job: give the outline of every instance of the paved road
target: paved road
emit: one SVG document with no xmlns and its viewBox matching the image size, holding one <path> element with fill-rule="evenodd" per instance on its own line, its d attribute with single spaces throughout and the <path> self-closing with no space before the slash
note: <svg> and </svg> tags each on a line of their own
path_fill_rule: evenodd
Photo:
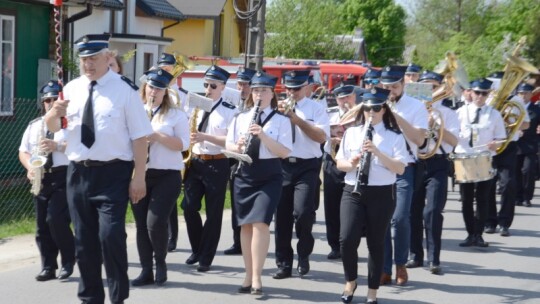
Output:
<svg viewBox="0 0 540 304">
<path fill-rule="evenodd" d="M 445 228 L 443 234 L 442 275 L 432 275 L 423 268 L 409 270 L 410 283 L 406 286 L 382 286 L 379 291 L 379 303 L 477 303 L 540 303 L 540 198 L 535 199 L 531 208 L 517 207 L 516 216 L 510 237 L 502 237 L 497 234 L 484 236 L 491 245 L 487 248 L 462 248 L 457 245 L 466 237 L 456 192 L 450 192 L 445 214 Z M 257 301 L 272 303 L 338 303 L 343 286 L 342 266 L 340 262 L 333 262 L 326 259 L 329 248 L 326 242 L 322 210 L 317 215 L 317 222 L 314 228 L 316 242 L 311 264 L 311 272 L 302 279 L 297 276 L 283 281 L 270 278 L 275 269 L 272 243 L 263 278 L 264 296 L 258 298 L 250 295 L 241 295 L 234 293 L 243 280 L 243 262 L 240 256 L 224 256 L 221 251 L 231 245 L 230 213 L 226 213 L 219 250 L 210 272 L 202 274 L 197 272 L 194 266 L 188 266 L 184 262 L 189 255 L 185 226 L 181 225 L 179 249 L 168 256 L 169 280 L 164 287 L 132 288 L 127 303 L 253 303 Z M 47 282 L 38 282 L 33 279 L 40 269 L 36 246 L 32 236 L 25 236 L 0 241 L 0 303 L 18 304 L 37 303 L 78 303 L 76 294 L 79 275 L 77 270 L 68 282 L 51 281 Z M 364 303 L 366 291 L 366 242 L 362 242 L 359 251 L 359 287 L 352 303 Z M 134 231 L 131 225 L 128 230 L 129 274 L 132 279 L 140 272 L 134 240 Z"/>
</svg>

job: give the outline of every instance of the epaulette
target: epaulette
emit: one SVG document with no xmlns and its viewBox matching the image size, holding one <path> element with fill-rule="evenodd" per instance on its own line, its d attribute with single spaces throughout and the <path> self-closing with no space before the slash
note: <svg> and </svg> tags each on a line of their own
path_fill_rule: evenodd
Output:
<svg viewBox="0 0 540 304">
<path fill-rule="evenodd" d="M 227 102 L 223 101 L 222 100 L 222 105 L 227 108 L 235 110 L 233 109 L 237 109 L 235 108 L 237 107 Z"/>
<path fill-rule="evenodd" d="M 179 91 L 184 92 L 182 93 L 188 94 L 188 91 L 181 87 L 179 87 Z"/>
<path fill-rule="evenodd" d="M 337 106 L 333 107 L 331 107 L 326 109 L 326 110 L 328 114 L 333 113 L 339 112 L 339 107 Z"/>
<path fill-rule="evenodd" d="M 135 83 L 125 76 L 121 76 L 121 79 L 125 82 L 133 89 L 138 92 L 139 88 Z"/>
</svg>

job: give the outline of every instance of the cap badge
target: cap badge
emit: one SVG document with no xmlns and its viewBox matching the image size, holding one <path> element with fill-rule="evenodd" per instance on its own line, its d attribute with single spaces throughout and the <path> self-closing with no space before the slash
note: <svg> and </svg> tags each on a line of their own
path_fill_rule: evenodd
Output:
<svg viewBox="0 0 540 304">
<path fill-rule="evenodd" d="M 378 91 L 374 88 L 372 88 L 371 93 L 372 94 L 376 94 L 377 92 Z"/>
<path fill-rule="evenodd" d="M 49 81 L 48 84 L 49 87 L 51 87 L 55 84 L 51 81 Z"/>
<path fill-rule="evenodd" d="M 295 76 L 296 78 L 296 73 L 295 72 L 291 72 L 290 75 L 290 76 L 294 78 Z"/>
<path fill-rule="evenodd" d="M 212 65 L 211 70 L 216 70 L 216 68 L 217 67 L 213 66 Z"/>
<path fill-rule="evenodd" d="M 162 75 L 162 70 L 160 70 L 156 73 L 159 75 Z"/>
<path fill-rule="evenodd" d="M 262 73 L 261 72 L 257 72 L 256 75 L 258 77 L 262 76 Z"/>
<path fill-rule="evenodd" d="M 88 43 L 89 41 L 89 39 L 86 35 L 83 39 L 84 44 L 85 43 Z"/>
<path fill-rule="evenodd" d="M 387 68 L 386 66 L 386 71 L 390 71 L 391 69 L 391 68 L 389 65 Z"/>
</svg>

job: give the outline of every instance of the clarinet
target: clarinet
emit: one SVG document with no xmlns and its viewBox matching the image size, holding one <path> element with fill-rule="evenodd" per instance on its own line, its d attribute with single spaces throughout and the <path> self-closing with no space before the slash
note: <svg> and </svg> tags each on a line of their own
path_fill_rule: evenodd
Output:
<svg viewBox="0 0 540 304">
<path fill-rule="evenodd" d="M 243 149 L 242 154 L 246 154 L 249 150 L 253 137 L 253 135 L 249 130 L 252 125 L 256 123 L 260 114 L 260 106 L 261 100 L 257 100 L 257 101 L 254 108 L 254 112 L 248 128 L 248 134 L 245 140 L 245 144 Z M 239 161 L 235 174 L 239 174 L 241 168 L 244 162 L 243 161 Z"/>
<path fill-rule="evenodd" d="M 356 183 L 354 188 L 352 194 L 360 196 L 361 192 L 360 187 L 363 186 L 368 185 L 369 173 L 372 154 L 373 153 L 365 151 L 357 171 L 356 179 Z M 366 124 L 364 134 L 364 138 L 362 144 L 362 148 L 367 140 L 371 141 L 373 137 L 372 117 L 370 116 Z"/>
</svg>

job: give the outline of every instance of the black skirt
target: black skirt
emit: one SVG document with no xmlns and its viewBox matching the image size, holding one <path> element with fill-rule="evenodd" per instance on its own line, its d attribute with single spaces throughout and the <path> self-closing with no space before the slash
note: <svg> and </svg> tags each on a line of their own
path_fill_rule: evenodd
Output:
<svg viewBox="0 0 540 304">
<path fill-rule="evenodd" d="M 240 169 L 234 180 L 234 188 L 233 192 L 236 214 L 236 218 L 239 226 L 246 224 L 263 222 L 267 224 L 271 222 L 281 196 L 282 184 L 283 178 L 280 159 L 275 158 L 271 159 L 259 159 L 250 164 L 243 163 Z"/>
</svg>

